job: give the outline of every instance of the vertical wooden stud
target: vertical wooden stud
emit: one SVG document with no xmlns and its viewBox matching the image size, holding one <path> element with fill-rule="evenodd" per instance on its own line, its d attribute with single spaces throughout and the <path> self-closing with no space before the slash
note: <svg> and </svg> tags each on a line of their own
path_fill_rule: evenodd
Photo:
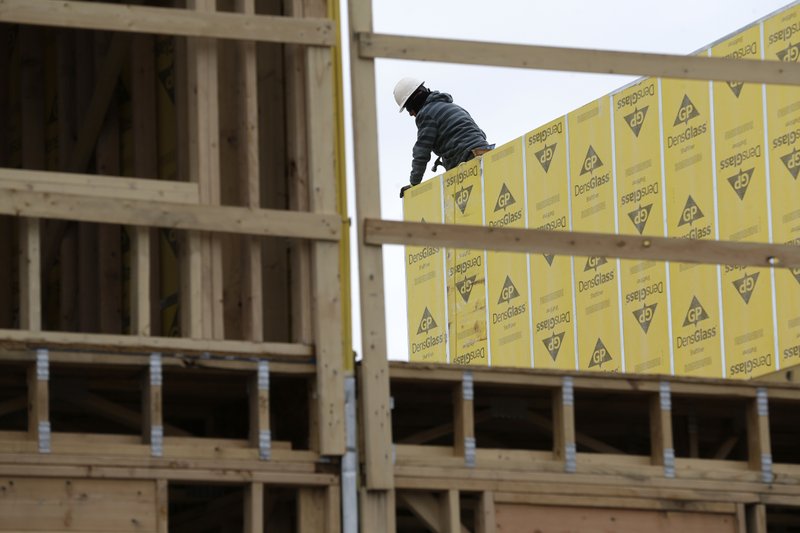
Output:
<svg viewBox="0 0 800 533">
<path fill-rule="evenodd" d="M 264 533 L 264 487 L 263 483 L 249 483 L 245 488 L 244 511 L 244 533 Z"/>
<path fill-rule="evenodd" d="M 576 455 L 574 409 L 574 392 L 573 381 L 571 377 L 565 376 L 562 381 L 562 387 L 553 392 L 553 430 L 554 458 L 564 462 L 566 472 L 576 472 Z"/>
<path fill-rule="evenodd" d="M 156 481 L 156 517 L 157 533 L 168 533 L 169 530 L 168 525 L 169 505 L 168 486 L 167 480 L 160 479 Z"/>
<path fill-rule="evenodd" d="M 36 353 L 36 362 L 28 368 L 27 384 L 28 392 L 28 432 L 31 438 L 38 442 L 38 449 L 40 453 L 49 453 L 51 449 L 50 438 L 51 431 L 49 413 L 49 354 L 47 349 L 38 349 Z"/>
<path fill-rule="evenodd" d="M 395 490 L 379 490 L 371 491 L 363 486 L 360 490 L 359 504 L 360 522 L 361 531 L 375 533 L 396 533 L 396 515 Z"/>
<path fill-rule="evenodd" d="M 773 479 L 771 447 L 770 439 L 767 389 L 760 386 L 757 390 L 756 398 L 749 401 L 747 408 L 747 418 L 746 416 L 749 461 L 750 469 L 761 471 L 761 478 L 764 483 L 771 483 Z"/>
<path fill-rule="evenodd" d="M 163 440 L 164 436 L 163 417 L 163 379 L 161 354 L 153 353 L 150 357 L 148 371 L 144 377 L 142 402 L 143 406 L 142 427 L 143 442 L 151 445 L 151 455 L 155 457 L 163 457 Z"/>
<path fill-rule="evenodd" d="M 460 508 L 459 491 L 452 489 L 445 492 L 441 498 L 442 503 L 441 508 L 441 526 L 442 533 L 461 533 Z"/>
<path fill-rule="evenodd" d="M 340 533 L 342 530 L 341 505 L 341 498 L 340 487 L 337 485 L 330 485 L 325 490 L 325 533 Z"/>
<path fill-rule="evenodd" d="M 327 242 L 313 242 L 312 247 L 313 329 L 317 371 L 317 391 L 316 408 L 318 412 L 319 450 L 322 455 L 342 455 L 345 450 L 344 405 L 344 383 L 341 324 L 342 320 L 341 297 L 339 273 L 339 243 Z M 307 114 L 309 184 L 311 189 L 310 205 L 312 212 L 333 214 L 337 212 L 335 165 L 333 134 L 334 130 L 333 67 L 329 50 L 321 47 L 308 47 L 306 59 L 307 69 L 306 104 Z"/>
<path fill-rule="evenodd" d="M 650 414 L 651 464 L 664 466 L 664 477 L 675 478 L 675 457 L 672 432 L 671 405 L 671 392 L 669 382 L 663 381 L 660 384 L 659 394 L 650 397 Z"/>
<path fill-rule="evenodd" d="M 768 533 L 767 525 L 766 506 L 763 504 L 754 504 L 746 507 L 747 519 L 747 533 Z"/>
<path fill-rule="evenodd" d="M 473 375 L 471 371 L 463 371 L 462 376 L 462 382 L 453 388 L 454 424 L 453 428 L 454 442 L 454 452 L 457 457 L 463 457 L 466 465 L 474 468 L 476 459 L 476 442 L 474 420 L 474 392 Z"/>
<path fill-rule="evenodd" d="M 353 106 L 353 118 L 355 181 L 359 261 L 359 277 L 362 345 L 361 382 L 363 386 L 360 396 L 362 403 L 362 416 L 364 431 L 364 461 L 367 487 L 371 489 L 393 489 L 392 443 L 389 401 L 389 376 L 385 324 L 385 308 L 382 248 L 365 244 L 363 231 L 365 218 L 381 218 L 380 201 L 380 178 L 378 161 L 376 101 L 374 60 L 359 57 L 356 32 L 372 32 L 372 0 L 351 0 L 348 4 L 349 12 L 351 81 L 352 101 L 359 104 Z"/>
<path fill-rule="evenodd" d="M 270 459 L 271 447 L 270 402 L 269 392 L 270 383 L 269 365 L 267 361 L 259 361 L 256 375 L 251 378 L 249 389 L 249 401 L 250 431 L 249 438 L 251 445 L 258 448 L 260 459 L 265 460 Z"/>
<path fill-rule="evenodd" d="M 297 518 L 298 526 L 297 533 L 317 533 L 325 531 L 326 507 L 326 493 L 325 489 L 313 488 L 300 488 L 298 491 L 298 514 Z"/>
<path fill-rule="evenodd" d="M 748 533 L 747 528 L 747 518 L 746 507 L 744 503 L 736 503 L 736 511 L 735 515 L 736 519 L 736 533 Z"/>
<path fill-rule="evenodd" d="M 485 491 L 480 494 L 480 499 L 476 514 L 476 533 L 496 533 L 496 528 L 495 505 L 493 492 Z"/>
</svg>

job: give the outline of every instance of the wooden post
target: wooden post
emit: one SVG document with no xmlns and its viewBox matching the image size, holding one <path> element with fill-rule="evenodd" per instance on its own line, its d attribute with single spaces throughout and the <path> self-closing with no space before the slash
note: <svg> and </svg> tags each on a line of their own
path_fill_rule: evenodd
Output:
<svg viewBox="0 0 800 533">
<path fill-rule="evenodd" d="M 157 533 L 168 533 L 169 502 L 168 487 L 168 480 L 160 479 L 156 481 L 156 501 Z"/>
<path fill-rule="evenodd" d="M 463 457 L 467 466 L 474 467 L 476 459 L 476 445 L 474 415 L 474 394 L 473 375 L 471 371 L 463 371 L 462 376 L 462 382 L 454 387 L 453 394 L 454 420 L 453 428 L 454 448 L 454 454 L 458 457 Z"/>
<path fill-rule="evenodd" d="M 325 531 L 326 508 L 325 501 L 325 490 L 317 488 L 300 488 L 298 491 L 298 514 L 297 518 L 298 524 L 298 533 L 317 533 Z"/>
<path fill-rule="evenodd" d="M 163 438 L 164 434 L 163 413 L 163 386 L 161 354 L 153 353 L 150 357 L 149 367 L 143 379 L 142 388 L 142 435 L 143 443 L 151 445 L 151 456 L 158 457 L 163 456 Z"/>
<path fill-rule="evenodd" d="M 312 244 L 313 331 L 317 369 L 317 393 L 316 408 L 318 412 L 319 450 L 322 455 L 343 455 L 345 450 L 344 405 L 344 383 L 341 324 L 342 320 L 341 297 L 339 273 L 339 243 L 317 241 Z M 307 49 L 306 96 L 308 147 L 309 184 L 311 189 L 310 206 L 314 213 L 337 214 L 334 130 L 333 73 L 330 49 L 313 47 Z"/>
<path fill-rule="evenodd" d="M 36 362 L 28 367 L 27 383 L 28 391 L 28 431 L 30 438 L 38 442 L 38 449 L 40 453 L 47 453 L 51 451 L 50 438 L 51 434 L 49 412 L 49 352 L 44 349 L 38 349 L 36 353 Z"/>
<path fill-rule="evenodd" d="M 650 427 L 651 449 L 651 464 L 664 466 L 664 477 L 675 477 L 675 457 L 672 432 L 671 405 L 671 394 L 669 382 L 661 381 L 659 394 L 650 397 Z"/>
<path fill-rule="evenodd" d="M 480 493 L 480 500 L 478 508 L 476 512 L 476 529 L 475 533 L 496 533 L 496 528 L 495 505 L 493 492 L 485 491 Z"/>
<path fill-rule="evenodd" d="M 553 392 L 553 448 L 554 459 L 564 461 L 565 472 L 576 472 L 576 455 L 574 409 L 574 394 L 573 381 L 571 377 L 565 376 L 562 382 L 562 387 Z"/>
<path fill-rule="evenodd" d="M 378 158 L 374 60 L 360 58 L 355 33 L 372 31 L 372 0 L 350 0 L 349 5 L 350 51 L 352 101 L 359 104 L 353 106 L 355 181 L 359 261 L 359 275 L 362 345 L 362 390 L 360 395 L 364 433 L 364 461 L 367 487 L 372 490 L 365 492 L 368 498 L 375 494 L 375 489 L 393 489 L 392 442 L 389 402 L 389 376 L 385 324 L 385 308 L 382 247 L 365 245 L 363 221 L 368 218 L 381 218 L 380 205 L 380 180 Z M 382 502 L 386 495 L 367 507 L 371 510 L 385 509 Z"/>
<path fill-rule="evenodd" d="M 244 515 L 244 533 L 263 533 L 264 529 L 264 487 L 263 483 L 249 483 L 245 488 Z"/>
<path fill-rule="evenodd" d="M 43 169 L 45 165 L 45 138 L 43 53 L 41 36 L 34 27 L 24 26 L 19 29 L 21 106 L 22 166 L 28 169 Z M 20 324 L 22 329 L 37 331 L 42 330 L 41 275 L 41 224 L 39 219 L 21 219 L 19 230 L 20 234 Z"/>
<path fill-rule="evenodd" d="M 341 502 L 340 486 L 336 485 L 330 485 L 325 490 L 325 533 L 340 533 L 342 529 Z"/>
<path fill-rule="evenodd" d="M 747 520 L 747 533 L 768 533 L 767 525 L 766 506 L 763 504 L 754 504 L 746 507 Z"/>
<path fill-rule="evenodd" d="M 442 520 L 442 533 L 461 533 L 459 490 L 452 489 L 445 492 L 442 496 L 441 516 Z"/>
<path fill-rule="evenodd" d="M 749 465 L 752 470 L 760 470 L 763 483 L 771 483 L 773 479 L 771 447 L 770 438 L 767 389 L 762 387 L 757 389 L 756 398 L 749 401 L 747 408 L 747 415 L 746 420 L 747 430 Z"/>
<path fill-rule="evenodd" d="M 362 487 L 360 490 L 359 507 L 360 519 L 360 530 L 364 532 L 377 533 L 396 533 L 396 521 L 395 490 L 380 490 L 372 491 Z"/>
<path fill-rule="evenodd" d="M 270 384 L 269 365 L 267 361 L 259 361 L 256 375 L 250 377 L 249 390 L 249 406 L 250 426 L 249 439 L 251 446 L 258 448 L 260 459 L 265 460 L 270 459 L 271 445 L 270 402 L 269 390 Z"/>
<path fill-rule="evenodd" d="M 137 34 L 132 41 L 132 109 L 134 152 L 134 172 L 137 177 L 154 179 L 158 177 L 158 168 L 156 136 L 156 86 L 153 36 Z M 131 333 L 135 335 L 148 335 L 152 334 L 151 271 L 151 242 L 156 242 L 157 231 L 144 227 L 132 227 L 131 232 L 131 256 L 130 299 Z"/>
<path fill-rule="evenodd" d="M 220 182 L 219 149 L 217 46 L 215 39 L 203 38 L 191 38 L 187 44 L 188 73 L 187 77 L 189 173 L 190 180 L 199 183 L 201 204 L 220 205 Z M 190 232 L 187 237 L 185 271 L 181 281 L 184 304 L 181 309 L 185 314 L 186 335 L 212 339 L 224 339 L 223 281 L 222 276 L 222 248 L 219 236 Z M 213 0 L 187 0 L 187 8 L 199 11 L 215 11 L 217 3 Z"/>
</svg>

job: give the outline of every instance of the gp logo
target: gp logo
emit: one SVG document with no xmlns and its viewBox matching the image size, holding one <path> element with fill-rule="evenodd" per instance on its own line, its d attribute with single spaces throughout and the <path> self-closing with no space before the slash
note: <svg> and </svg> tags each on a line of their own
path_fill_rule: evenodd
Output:
<svg viewBox="0 0 800 533">
<path fill-rule="evenodd" d="M 635 210 L 628 213 L 628 215 L 634 225 L 640 234 L 641 235 L 647 223 L 653 205 L 652 203 L 642 207 L 640 204 Z"/>
<path fill-rule="evenodd" d="M 726 178 L 740 199 L 743 200 L 749 186 L 751 182 L 754 171 L 754 167 L 743 171 L 740 167 L 739 171 L 736 175 Z"/>
<path fill-rule="evenodd" d="M 501 210 L 501 209 L 505 211 L 508 207 L 516 203 L 516 201 L 505 183 L 503 183 L 495 205 L 494 212 Z"/>
<path fill-rule="evenodd" d="M 520 294 L 513 283 L 508 274 L 506 277 L 497 304 L 506 303 L 510 303 L 511 300 L 516 298 L 520 296 Z"/>
<path fill-rule="evenodd" d="M 789 172 L 796 181 L 798 177 L 798 171 L 800 171 L 800 152 L 798 152 L 796 146 L 791 152 L 781 157 L 783 163 Z"/>
<path fill-rule="evenodd" d="M 584 160 L 582 164 L 580 175 L 583 175 L 587 173 L 594 173 L 592 172 L 603 165 L 603 163 L 592 146 L 590 145 Z"/>
<path fill-rule="evenodd" d="M 759 273 L 755 273 L 750 275 L 745 274 L 742 278 L 732 281 L 738 293 L 747 305 L 751 298 L 756 285 Z"/>
<path fill-rule="evenodd" d="M 537 159 L 546 173 L 548 173 L 550 165 L 554 157 L 555 151 L 558 143 L 554 143 L 549 146 L 546 145 L 540 150 L 534 153 Z"/>
<path fill-rule="evenodd" d="M 589 256 L 587 260 L 584 270 L 584 272 L 591 270 L 596 271 L 598 267 L 602 266 L 608 262 L 606 258 L 602 256 Z"/>
<path fill-rule="evenodd" d="M 455 202 L 462 214 L 464 214 L 470 198 L 473 187 L 472 185 L 461 189 L 454 194 L 454 198 Z"/>
<path fill-rule="evenodd" d="M 776 54 L 780 61 L 789 62 L 797 62 L 800 57 L 800 44 L 793 45 L 789 42 L 786 49 L 778 51 Z"/>
<path fill-rule="evenodd" d="M 626 122 L 629 126 L 633 132 L 636 137 L 638 138 L 640 132 L 646 116 L 649 106 L 645 106 L 641 109 L 635 108 L 633 112 L 629 114 L 624 117 Z"/>
<path fill-rule="evenodd" d="M 565 332 L 556 333 L 554 331 L 551 336 L 543 340 L 543 344 L 544 344 L 554 363 L 557 359 L 558 354 L 562 345 Z"/>
<path fill-rule="evenodd" d="M 421 318 L 417 332 L 418 335 L 425 334 L 434 329 L 438 327 L 438 326 L 428 308 L 426 307 Z"/>
<path fill-rule="evenodd" d="M 654 316 L 656 308 L 658 304 L 656 303 L 649 305 L 643 305 L 642 309 L 636 310 L 633 311 L 633 314 L 637 321 L 640 326 L 645 333 L 648 333 L 648 331 Z"/>
<path fill-rule="evenodd" d="M 545 259 L 550 267 L 552 267 L 554 256 L 553 254 L 543 254 L 544 259 Z"/>
<path fill-rule="evenodd" d="M 683 324 L 684 327 L 692 325 L 696 327 L 698 323 L 709 318 L 709 315 L 700 303 L 696 296 L 693 296 Z"/>
<path fill-rule="evenodd" d="M 678 227 L 688 224 L 691 226 L 694 221 L 704 217 L 704 215 L 692 197 L 689 195 L 683 209 L 678 223 Z"/>
<path fill-rule="evenodd" d="M 598 338 L 590 359 L 589 368 L 598 367 L 602 368 L 602 364 L 612 361 L 612 357 L 605 346 L 600 338 Z"/>
<path fill-rule="evenodd" d="M 677 126 L 682 123 L 685 125 L 694 118 L 699 116 L 700 114 L 697 110 L 692 102 L 686 94 L 685 94 L 680 106 L 675 120 L 673 126 Z"/>
<path fill-rule="evenodd" d="M 791 273 L 798 283 L 800 283 L 800 267 L 796 268 L 792 268 L 791 270 Z"/>
<path fill-rule="evenodd" d="M 458 282 L 456 282 L 456 287 L 458 292 L 461 296 L 465 303 L 468 303 L 472 290 L 475 284 L 476 276 L 469 276 Z"/>
<path fill-rule="evenodd" d="M 729 81 L 725 83 L 729 86 L 729 87 L 737 99 L 738 99 L 740 95 L 744 85 L 744 83 L 742 82 Z"/>
</svg>

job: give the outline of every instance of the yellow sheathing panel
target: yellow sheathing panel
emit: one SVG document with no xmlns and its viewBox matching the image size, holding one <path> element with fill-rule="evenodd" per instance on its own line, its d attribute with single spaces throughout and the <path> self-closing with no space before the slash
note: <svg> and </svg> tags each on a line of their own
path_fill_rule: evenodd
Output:
<svg viewBox="0 0 800 533">
<path fill-rule="evenodd" d="M 442 248 L 429 246 L 423 247 L 405 247 L 407 295 L 407 312 L 410 358 L 411 362 L 447 363 L 446 342 L 445 290 L 444 267 L 444 253 Z M 408 190 L 403 201 L 404 221 L 442 223 L 442 177 L 438 176 Z"/>
<path fill-rule="evenodd" d="M 717 174 L 716 182 L 718 203 L 719 235 L 722 240 L 768 242 L 767 181 L 765 163 L 763 104 L 762 86 L 737 82 L 713 82 L 714 111 L 714 133 Z M 769 269 L 735 267 L 724 265 L 722 275 L 723 320 L 727 377 L 745 379 L 758 376 L 775 370 L 771 280 Z M 761 59 L 760 27 L 755 26 L 712 48 L 712 56 Z"/>
<path fill-rule="evenodd" d="M 572 224 L 575 231 L 615 233 L 615 225 L 610 113 L 608 97 L 603 97 L 568 114 L 569 142 L 569 154 L 572 195 Z M 617 372 L 623 368 L 619 332 L 619 309 L 617 260 L 603 257 L 574 257 L 579 369 Z"/>
<path fill-rule="evenodd" d="M 574 324 L 572 266 L 572 258 L 568 256 L 556 256 L 549 254 L 530 255 L 531 283 L 531 311 L 533 315 L 534 368 L 576 369 L 574 337 Z M 529 228 L 563 231 L 570 229 L 570 213 L 566 126 L 565 116 L 528 133 L 525 137 L 526 176 L 528 196 L 528 224 Z"/>
<path fill-rule="evenodd" d="M 489 362 L 488 345 L 487 338 L 485 252 L 480 250 L 446 249 L 447 277 L 448 326 L 450 357 L 450 362 L 455 364 L 488 366 Z M 479 158 L 446 172 L 444 176 L 444 190 L 445 222 L 449 224 L 483 225 L 482 186 Z"/>
<path fill-rule="evenodd" d="M 528 277 L 528 258 L 526 254 L 497 252 L 488 251 L 487 255 L 488 287 L 488 311 L 492 360 L 492 366 L 530 367 L 532 363 L 530 328 L 530 311 Z M 522 139 L 518 138 L 485 155 L 483 161 L 485 220 L 489 227 L 526 228 L 525 182 L 523 171 L 523 150 Z"/>
<path fill-rule="evenodd" d="M 800 88 L 784 86 L 767 86 L 767 121 L 773 234 L 773 242 L 800 244 L 800 182 L 798 175 L 800 166 Z M 775 269 L 775 284 L 777 319 L 778 353 L 781 368 L 800 363 L 800 269 Z M 797 62 L 800 58 L 800 6 L 796 6 L 764 22 L 765 59 Z"/>
<path fill-rule="evenodd" d="M 658 80 L 647 79 L 613 95 L 618 217 L 619 232 L 640 235 L 664 236 L 661 175 L 659 96 Z M 625 345 L 625 372 L 670 374 L 670 361 L 666 267 L 664 262 L 622 260 L 620 264 L 622 292 L 623 337 Z"/>
<path fill-rule="evenodd" d="M 664 79 L 661 88 L 665 186 L 668 237 L 714 240 L 716 232 L 714 194 L 709 82 Z M 670 267 L 670 295 L 672 319 L 674 370 L 675 375 L 710 377 L 722 377 L 721 336 L 720 323 L 718 266 L 686 263 L 671 263 Z"/>
</svg>

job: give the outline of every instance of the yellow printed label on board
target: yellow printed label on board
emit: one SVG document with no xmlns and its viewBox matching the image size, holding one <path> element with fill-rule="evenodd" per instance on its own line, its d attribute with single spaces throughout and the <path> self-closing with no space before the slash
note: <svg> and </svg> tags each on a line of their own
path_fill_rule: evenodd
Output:
<svg viewBox="0 0 800 533">
<path fill-rule="evenodd" d="M 444 252 L 442 248 L 433 246 L 418 247 L 406 246 L 405 252 L 407 295 L 407 310 L 409 345 L 409 361 L 417 362 L 447 363 L 446 345 L 447 335 L 444 264 Z M 443 223 L 442 198 L 442 176 L 438 176 L 406 191 L 403 203 L 404 221 L 439 223 Z"/>
<path fill-rule="evenodd" d="M 666 210 L 668 236 L 676 238 L 714 240 L 716 235 L 715 220 L 712 145 L 709 82 L 663 79 L 661 89 Z M 722 377 L 721 339 L 719 297 L 718 266 L 689 263 L 670 263 L 670 298 L 672 314 L 672 344 L 675 374 L 687 376 Z"/>
<path fill-rule="evenodd" d="M 787 86 L 767 85 L 767 95 L 768 157 L 770 172 L 773 242 L 800 245 L 800 160 L 800 88 Z M 777 268 L 775 272 L 775 286 L 777 317 L 778 353 L 781 368 L 800 364 L 800 268 L 792 269 Z M 795 6 L 764 21 L 765 59 L 797 63 L 800 59 L 800 6 Z"/>
<path fill-rule="evenodd" d="M 448 248 L 446 252 L 447 264 L 447 296 L 449 321 L 448 325 L 450 354 L 450 362 L 455 364 L 488 366 L 489 362 L 487 335 L 485 252 L 481 250 L 453 249 Z M 479 158 L 472 161 L 461 165 L 444 174 L 444 189 L 445 223 L 452 224 L 475 225 L 483 225 L 482 186 Z"/>
<path fill-rule="evenodd" d="M 769 239 L 764 134 L 762 85 L 728 80 L 728 82 L 713 82 L 714 114 L 714 132 L 716 163 L 716 183 L 719 211 L 719 232 L 721 240 L 765 242 Z M 747 379 L 769 373 L 775 369 L 771 279 L 769 269 L 732 267 L 725 265 L 722 270 L 723 322 L 727 377 Z M 761 58 L 761 39 L 759 26 L 755 26 L 712 48 L 712 56 L 757 60 Z"/>
<path fill-rule="evenodd" d="M 492 366 L 531 367 L 530 307 L 528 281 L 528 260 L 526 254 L 488 251 L 487 255 L 488 287 L 488 309 Z M 484 197 L 486 225 L 494 227 L 524 228 L 526 224 L 525 185 L 523 170 L 523 140 L 519 138 L 494 150 L 483 157 Z"/>
<path fill-rule="evenodd" d="M 615 233 L 615 224 L 610 111 L 608 97 L 603 97 L 568 114 L 569 144 L 569 157 L 572 203 L 572 230 L 608 233 Z M 575 290 L 579 369 L 585 370 L 618 372 L 623 368 L 619 330 L 618 272 L 616 259 L 599 256 L 585 257 L 574 257 Z"/>
<path fill-rule="evenodd" d="M 664 236 L 661 168 L 659 98 L 658 80 L 647 79 L 613 95 L 618 221 L 620 232 L 638 235 Z M 666 266 L 664 262 L 621 260 L 620 265 L 622 296 L 623 337 L 626 356 L 625 373 L 644 373 L 667 374 L 671 372 L 669 341 Z"/>
<path fill-rule="evenodd" d="M 576 370 L 574 338 L 574 326 L 572 260 L 571 256 L 558 256 L 551 254 L 532 254 L 530 258 L 531 278 L 531 308 L 533 320 L 533 340 L 534 368 L 546 368 Z M 570 227 L 569 197 L 570 191 L 567 165 L 566 118 L 561 118 L 525 135 L 526 176 L 528 195 L 528 227 L 537 229 L 555 231 L 568 231 Z"/>
</svg>

